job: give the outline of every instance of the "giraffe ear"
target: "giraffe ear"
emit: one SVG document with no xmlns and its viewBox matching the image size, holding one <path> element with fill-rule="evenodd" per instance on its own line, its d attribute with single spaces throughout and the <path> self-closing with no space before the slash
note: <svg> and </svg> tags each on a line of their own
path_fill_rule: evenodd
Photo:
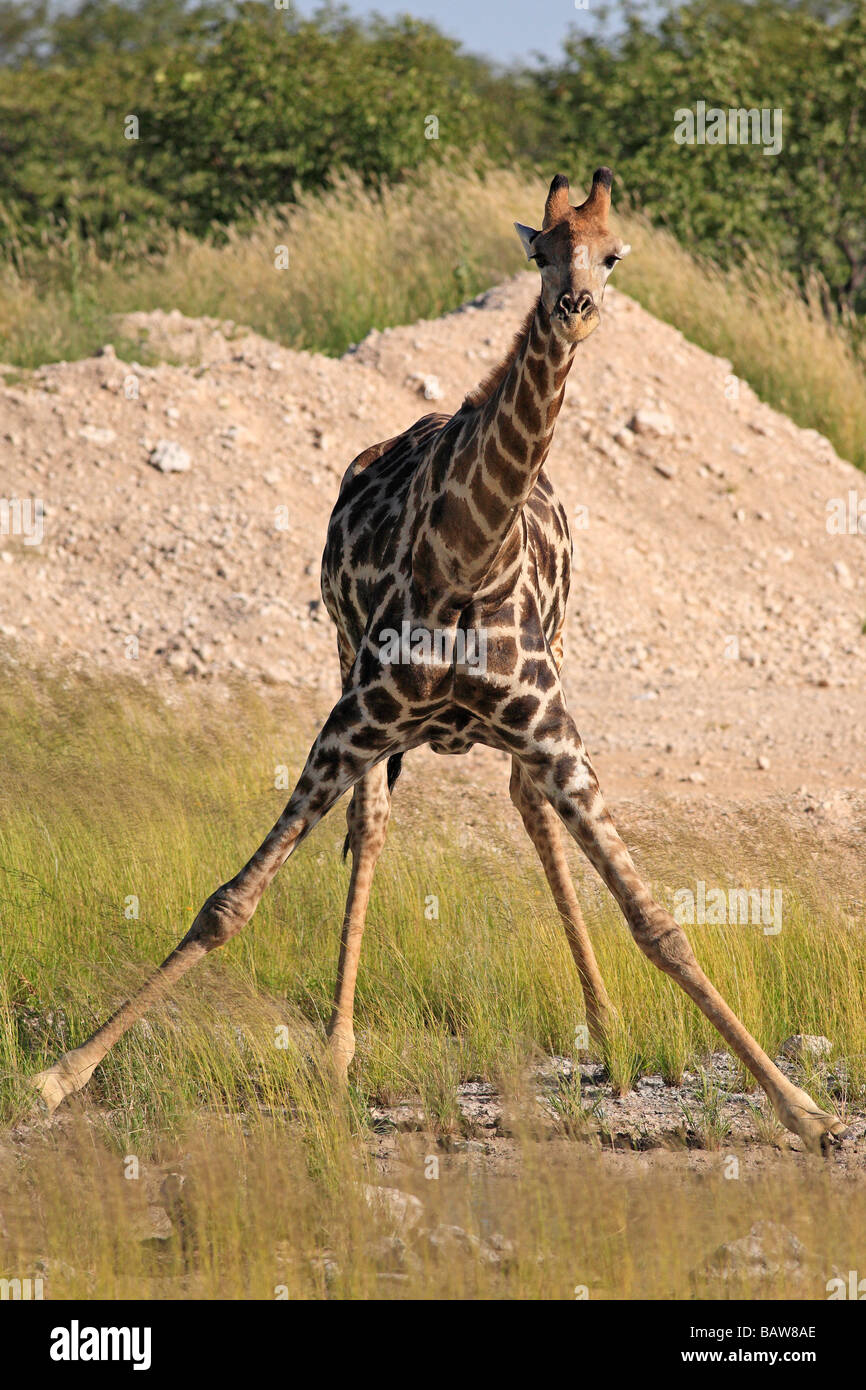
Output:
<svg viewBox="0 0 866 1390">
<path fill-rule="evenodd" d="M 532 241 L 538 235 L 538 231 L 522 224 L 515 222 L 514 226 L 528 259 L 532 259 L 534 253 L 532 247 Z"/>
</svg>

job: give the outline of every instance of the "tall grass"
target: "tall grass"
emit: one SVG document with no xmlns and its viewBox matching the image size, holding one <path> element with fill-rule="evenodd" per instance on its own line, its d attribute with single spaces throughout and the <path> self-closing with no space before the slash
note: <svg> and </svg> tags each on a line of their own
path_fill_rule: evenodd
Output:
<svg viewBox="0 0 866 1390">
<path fill-rule="evenodd" d="M 519 1175 L 443 1163 L 437 1180 L 428 1179 L 430 1137 L 407 1138 L 400 1154 L 400 1186 L 423 1204 L 415 1227 L 394 1230 L 365 1199 L 364 1180 L 376 1179 L 357 1162 L 357 1150 L 343 1144 L 338 1184 L 321 1183 L 309 1169 L 300 1135 L 263 1124 L 201 1129 L 159 1171 L 143 1164 L 130 1180 L 129 1151 L 122 1160 L 82 1122 L 72 1122 L 28 1155 L 26 1170 L 14 1173 L 4 1192 L 6 1231 L 0 1238 L 0 1277 L 43 1277 L 46 1299 L 173 1299 L 622 1299 L 827 1298 L 827 1282 L 838 1271 L 861 1270 L 866 1213 L 825 1171 L 788 1169 L 783 1182 L 765 1170 L 725 1182 L 720 1158 L 711 1170 L 683 1177 L 663 1165 L 638 1178 L 606 1165 L 600 1155 L 564 1142 L 525 1143 Z M 768 1259 L 763 1277 L 757 1265 L 734 1266 L 728 1279 L 713 1277 L 714 1254 L 722 1244 L 743 1238 L 759 1222 L 775 1223 L 768 1237 L 803 1243 L 802 1263 Z M 169 1213 L 173 1229 L 153 1236 L 149 1197 Z"/>
<path fill-rule="evenodd" d="M 783 1185 L 761 1175 L 725 1183 L 715 1168 L 685 1185 L 662 1165 L 648 1186 L 602 1164 L 590 1145 L 541 1132 L 527 1064 L 550 1052 L 569 1054 L 583 1013 L 575 973 L 533 855 L 493 828 L 485 846 L 460 848 L 447 818 L 430 830 L 400 831 L 400 788 L 393 832 L 378 873 L 361 963 L 356 1020 L 359 1047 L 348 1099 L 335 1092 L 322 1056 L 347 872 L 339 857 L 341 814 L 333 814 L 290 861 L 244 934 L 207 962 L 114 1049 L 81 1099 L 66 1105 L 51 1128 L 31 1130 L 13 1166 L 1 1142 L 0 1276 L 46 1278 L 48 1297 L 571 1297 L 584 1286 L 593 1298 L 758 1295 L 821 1298 L 834 1267 L 856 1269 L 866 1227 L 827 1173 L 789 1171 Z M 134 686 L 4 674 L 0 686 L 0 1099 L 4 1124 L 32 1118 L 34 1099 L 22 1080 L 82 1038 L 177 940 L 206 893 L 237 867 L 275 817 L 284 794 L 273 790 L 274 765 L 301 759 L 300 713 L 275 696 L 264 701 L 247 691 L 167 702 Z M 718 862 L 684 829 L 666 879 L 754 882 L 768 855 L 785 892 L 784 931 L 769 938 L 753 927 L 696 927 L 690 933 L 703 964 L 770 1051 L 791 1031 L 828 1032 L 849 1069 L 851 1100 L 862 1094 L 866 1048 L 866 931 L 837 912 L 832 877 L 804 879 L 783 835 L 766 828 L 757 858 L 752 835 L 716 847 Z M 610 1054 L 611 1075 L 625 1091 L 641 1069 L 659 1069 L 672 1080 L 719 1045 L 714 1033 L 681 993 L 643 960 L 597 884 L 575 860 L 585 912 L 620 1020 Z M 376 1179 L 369 1104 L 420 1102 L 423 1130 L 398 1140 L 399 1183 L 425 1204 L 421 1226 L 396 1234 L 384 1231 L 361 1186 Z M 479 1076 L 500 1083 L 519 1157 L 515 1174 L 449 1165 L 449 1152 L 463 1136 L 455 1088 Z M 807 1246 L 815 1262 L 800 1276 L 783 1266 L 771 1280 L 718 1284 L 704 1265 L 718 1243 L 742 1236 L 760 1218 L 781 1222 Z M 662 848 L 637 843 L 646 872 L 661 873 Z M 150 1234 L 154 1202 L 172 1219 L 170 1237 Z M 430 1154 L 443 1159 L 440 1181 L 430 1181 Z M 425 914 L 431 895 L 438 897 L 439 918 Z M 560 1118 L 557 1133 L 582 1135 Z"/>
<path fill-rule="evenodd" d="M 285 795 L 273 789 L 274 767 L 302 763 L 299 737 L 286 738 L 292 711 L 239 690 L 225 707 L 210 699 L 172 708 L 133 688 L 19 681 L 0 693 L 4 789 L 0 803 L 0 917 L 4 955 L 1 1005 L 4 1074 L 37 1070 L 70 1042 L 80 1041 L 178 940 L 207 894 L 236 870 L 275 820 Z M 400 828 L 398 792 L 396 822 L 376 878 L 358 988 L 355 1084 L 365 1096 L 446 1095 L 469 1076 L 506 1083 L 535 1056 L 570 1053 L 584 1013 L 572 963 L 531 851 L 502 839 L 498 849 L 458 846 L 447 821 L 434 835 Z M 115 1049 L 92 1083 L 92 1094 L 138 1122 L 145 1110 L 159 1130 L 197 1106 L 281 1108 L 300 1058 L 319 1046 L 330 1008 L 347 871 L 339 855 L 343 815 L 333 813 L 289 862 L 244 934 L 200 966 L 175 999 Z M 826 1033 L 847 1063 L 854 1095 L 866 1078 L 866 934 L 843 915 L 825 882 L 802 878 L 782 839 L 769 881 L 743 845 L 734 864 L 727 846 L 713 855 L 684 835 L 657 891 L 669 897 L 669 881 L 782 885 L 784 929 L 775 937 L 754 926 L 694 926 L 691 939 L 709 974 L 770 1053 L 793 1032 Z M 721 1044 L 709 1024 L 636 950 L 616 909 L 575 854 L 574 866 L 608 987 L 621 1015 L 608 1063 L 621 1090 L 645 1069 L 674 1081 Z M 280 1024 L 288 1028 L 289 1049 L 274 1045 Z M 439 918 L 427 915 L 434 897 Z"/>
<path fill-rule="evenodd" d="M 23 367 L 86 355 L 111 338 L 119 352 L 142 353 L 117 337 L 114 315 L 132 310 L 169 309 L 241 322 L 291 347 L 339 354 L 372 329 L 439 315 L 526 264 L 511 225 L 514 219 L 537 222 L 546 190 L 542 178 L 519 170 L 491 170 L 486 176 L 438 166 L 377 194 L 349 175 L 322 194 L 303 193 L 292 207 L 261 215 L 253 225 L 215 242 L 165 232 L 166 254 L 100 263 L 84 243 L 68 239 L 0 266 L 0 360 Z M 689 255 L 670 235 L 630 216 L 619 222 L 636 251 L 617 272 L 617 284 L 702 347 L 731 359 L 733 370 L 770 403 L 829 436 L 839 453 L 866 467 L 866 369 L 861 351 L 844 326 L 824 319 L 815 293 L 804 299 L 791 281 L 750 264 L 727 274 Z"/>
<path fill-rule="evenodd" d="M 23 276 L 8 266 L 0 293 L 0 357 L 27 366 L 58 356 L 77 357 L 112 335 L 112 314 L 134 309 L 177 308 L 191 316 L 209 315 L 242 323 L 288 345 L 337 355 L 372 329 L 440 315 L 526 263 L 508 216 L 514 198 L 526 199 L 526 182 L 507 172 L 484 179 L 472 173 L 449 174 L 439 166 L 423 177 L 374 194 L 355 175 L 344 176 L 324 195 L 301 194 L 295 205 L 261 216 L 243 231 L 231 230 L 217 242 L 166 233 L 166 254 L 106 264 L 80 243 L 67 240 L 30 259 Z"/>
</svg>

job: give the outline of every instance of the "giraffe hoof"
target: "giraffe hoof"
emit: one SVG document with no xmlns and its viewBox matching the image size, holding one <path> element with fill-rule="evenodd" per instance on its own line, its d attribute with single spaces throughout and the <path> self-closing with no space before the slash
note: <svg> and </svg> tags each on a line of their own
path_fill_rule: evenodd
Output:
<svg viewBox="0 0 866 1390">
<path fill-rule="evenodd" d="M 66 1097 L 74 1088 L 70 1081 L 54 1067 L 34 1075 L 28 1079 L 30 1085 L 39 1095 L 47 1108 L 48 1114 L 52 1115 Z"/>
<path fill-rule="evenodd" d="M 810 1152 L 827 1157 L 846 1140 L 853 1137 L 853 1133 L 837 1116 L 821 1110 L 804 1091 L 799 1091 L 778 1116 L 785 1127 L 798 1136 Z"/>
<path fill-rule="evenodd" d="M 74 1060 L 74 1054 L 68 1054 L 60 1059 L 54 1066 L 29 1078 L 30 1085 L 38 1092 L 47 1108 L 49 1115 L 53 1115 L 63 1100 L 86 1085 L 96 1067 L 96 1063 L 87 1064 L 83 1067 Z"/>
<path fill-rule="evenodd" d="M 856 1137 L 850 1128 L 841 1125 L 839 1129 L 834 1129 L 822 1136 L 821 1145 L 822 1155 L 826 1157 L 835 1149 L 839 1147 L 846 1141 L 852 1140 Z"/>
</svg>

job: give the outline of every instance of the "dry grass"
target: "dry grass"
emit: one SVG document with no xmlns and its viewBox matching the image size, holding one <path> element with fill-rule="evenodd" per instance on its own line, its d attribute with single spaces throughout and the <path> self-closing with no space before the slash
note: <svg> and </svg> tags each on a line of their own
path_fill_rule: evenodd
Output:
<svg viewBox="0 0 866 1390">
<path fill-rule="evenodd" d="M 658 1299 L 747 1298 L 824 1299 L 834 1272 L 860 1269 L 866 1227 L 863 1204 L 852 1204 L 826 1170 L 759 1172 L 735 1181 L 722 1180 L 721 1165 L 688 1179 L 664 1166 L 637 1178 L 604 1162 L 604 1156 L 566 1142 L 523 1142 L 520 1174 L 506 1176 L 443 1160 L 437 1180 L 428 1179 L 430 1137 L 406 1142 L 401 1153 L 400 1189 L 418 1197 L 423 1209 L 413 1228 L 385 1218 L 365 1200 L 366 1172 L 357 1139 L 348 1138 L 337 1148 L 327 1183 L 311 1171 L 303 1135 L 279 1124 L 201 1125 L 163 1168 L 131 1167 L 132 1152 L 121 1157 L 79 1119 L 29 1145 L 26 1169 L 5 1186 L 8 1234 L 0 1245 L 0 1266 L 5 1277 L 43 1277 L 45 1298 L 164 1299 Z M 722 1244 L 740 1239 L 760 1221 L 776 1223 L 806 1247 L 801 1265 L 760 1274 L 747 1267 L 725 1280 L 713 1275 L 713 1255 Z M 173 1224 L 170 1235 L 154 1224 L 148 1201 L 154 1194 Z"/>
<path fill-rule="evenodd" d="M 120 353 L 126 348 L 112 327 L 115 313 L 173 307 L 189 315 L 233 319 L 290 346 L 338 354 L 372 329 L 437 316 L 526 264 L 511 220 L 536 221 L 546 192 L 543 179 L 518 170 L 493 170 L 486 176 L 436 167 L 376 196 L 349 176 L 322 195 L 304 194 L 295 206 L 263 216 L 248 231 L 232 231 L 219 246 L 182 235 L 168 237 L 164 256 L 130 258 L 124 263 L 99 263 L 76 241 L 48 247 L 20 273 L 11 263 L 0 270 L 0 360 L 26 367 L 48 360 L 84 356 L 111 339 Z M 731 359 L 733 371 L 799 423 L 825 432 L 842 456 L 866 465 L 866 369 L 843 326 L 825 321 L 815 293 L 806 303 L 792 284 L 749 265 L 728 275 L 690 256 L 671 236 L 628 216 L 620 223 L 635 252 L 617 272 L 617 284 L 702 347 Z M 280 247 L 286 249 L 287 269 L 275 269 Z"/>
</svg>

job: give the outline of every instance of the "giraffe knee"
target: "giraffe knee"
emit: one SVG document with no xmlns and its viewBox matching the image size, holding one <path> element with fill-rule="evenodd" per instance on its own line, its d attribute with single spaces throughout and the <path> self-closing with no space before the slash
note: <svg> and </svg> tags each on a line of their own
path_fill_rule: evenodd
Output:
<svg viewBox="0 0 866 1390">
<path fill-rule="evenodd" d="M 209 951 L 223 946 L 246 925 L 252 912 L 244 910 L 232 882 L 221 886 L 208 898 L 199 911 L 182 945 L 194 942 Z"/>
<path fill-rule="evenodd" d="M 672 916 L 657 904 L 642 909 L 629 922 L 632 933 L 637 944 L 650 961 L 665 973 L 681 978 L 689 975 L 698 968 L 697 960 L 685 931 Z"/>
</svg>

